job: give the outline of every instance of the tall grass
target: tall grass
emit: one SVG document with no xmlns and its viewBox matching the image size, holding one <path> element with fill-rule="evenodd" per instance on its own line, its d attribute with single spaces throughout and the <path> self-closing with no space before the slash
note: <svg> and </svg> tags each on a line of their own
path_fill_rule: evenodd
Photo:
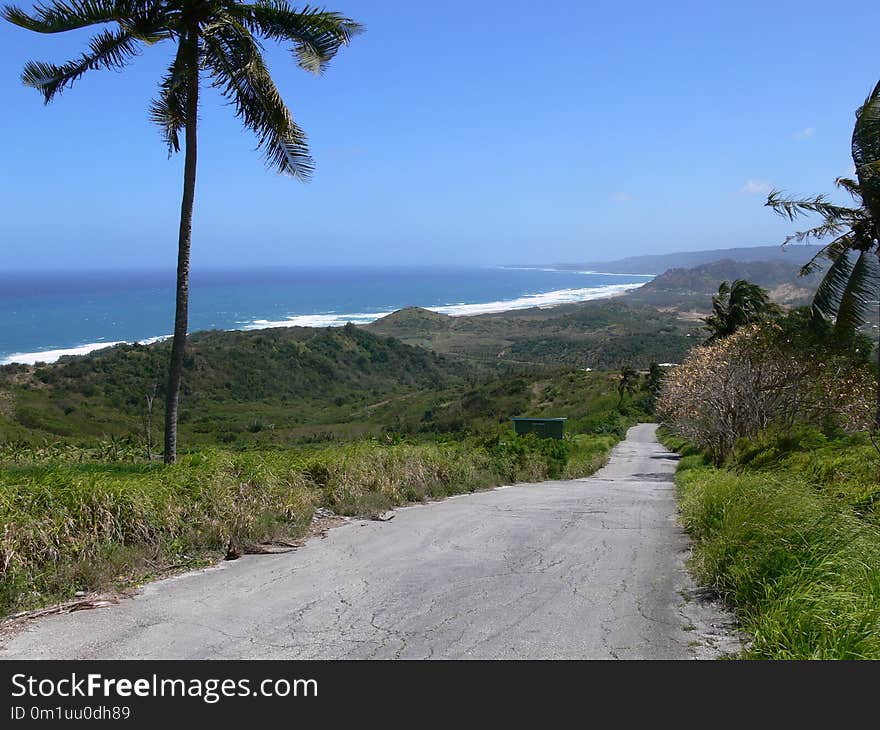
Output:
<svg viewBox="0 0 880 730">
<path fill-rule="evenodd" d="M 533 438 L 486 441 L 474 439 L 436 443 L 382 445 L 373 441 L 309 450 L 282 449 L 240 453 L 212 449 L 182 457 L 176 466 L 82 460 L 68 453 L 63 460 L 41 452 L 30 460 L 19 450 L 14 461 L 0 471 L 0 613 L 32 607 L 145 576 L 173 564 L 190 564 L 218 557 L 230 539 L 241 545 L 275 538 L 300 536 L 309 528 L 314 510 L 322 505 L 344 515 L 364 515 L 404 503 L 420 501 L 516 481 L 536 481 L 547 478 L 585 476 L 601 466 L 617 437 L 578 435 L 564 442 L 539 441 Z"/>
<path fill-rule="evenodd" d="M 721 595 L 735 607 L 743 630 L 752 638 L 746 656 L 756 658 L 789 659 L 880 659 L 880 529 L 840 497 L 841 493 L 856 494 L 862 491 L 861 485 L 849 491 L 841 484 L 826 492 L 820 479 L 805 478 L 805 473 L 824 474 L 814 450 L 809 453 L 787 452 L 763 461 L 764 469 L 740 466 L 718 469 L 708 466 L 699 454 L 683 457 L 677 473 L 682 518 L 695 543 L 692 565 L 698 579 L 717 588 Z M 844 444 L 828 444 L 827 461 L 843 458 Z M 766 468 L 784 462 L 787 469 Z"/>
</svg>

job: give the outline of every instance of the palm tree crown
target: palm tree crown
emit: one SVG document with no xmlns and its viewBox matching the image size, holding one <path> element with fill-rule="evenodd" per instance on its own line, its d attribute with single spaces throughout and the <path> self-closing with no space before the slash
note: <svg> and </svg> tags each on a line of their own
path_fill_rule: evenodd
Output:
<svg viewBox="0 0 880 730">
<path fill-rule="evenodd" d="M 736 280 L 731 284 L 725 281 L 720 284 L 718 294 L 712 296 L 712 314 L 703 320 L 710 334 L 706 342 L 710 343 L 728 336 L 743 326 L 760 320 L 776 311 L 776 307 L 770 302 L 768 293 L 758 285 L 744 280 Z"/>
<path fill-rule="evenodd" d="M 814 227 L 794 233 L 786 238 L 783 245 L 795 242 L 821 241 L 824 245 L 801 270 L 801 275 L 808 275 L 828 266 L 813 298 L 812 307 L 814 315 L 834 321 L 837 334 L 844 337 L 856 331 L 867 319 L 871 299 L 876 298 L 877 262 L 878 256 L 875 219 L 864 203 L 860 184 L 851 178 L 837 178 L 836 185 L 847 192 L 854 201 L 854 206 L 834 205 L 824 194 L 802 199 L 785 198 L 776 190 L 768 196 L 766 204 L 779 214 L 793 221 L 801 216 L 818 215 L 823 219 Z"/>
<path fill-rule="evenodd" d="M 224 0 L 52 0 L 27 12 L 16 6 L 6 6 L 2 13 L 7 20 L 23 28 L 42 33 L 58 33 L 95 25 L 115 25 L 96 34 L 82 56 L 62 64 L 28 61 L 21 76 L 25 84 L 39 90 L 47 103 L 90 70 L 123 68 L 141 53 L 142 47 L 170 39 L 178 48 L 160 84 L 159 94 L 151 106 L 151 119 L 159 125 L 170 152 L 180 151 L 180 135 L 187 122 L 188 81 L 202 69 L 208 74 L 210 81 L 233 105 L 237 114 L 255 134 L 269 166 L 304 180 L 314 171 L 304 132 L 293 120 L 266 67 L 259 38 L 289 43 L 300 68 L 320 74 L 342 45 L 361 29 L 359 25 L 339 14 L 310 8 L 295 10 L 284 0 L 262 0 L 253 4 Z"/>
</svg>

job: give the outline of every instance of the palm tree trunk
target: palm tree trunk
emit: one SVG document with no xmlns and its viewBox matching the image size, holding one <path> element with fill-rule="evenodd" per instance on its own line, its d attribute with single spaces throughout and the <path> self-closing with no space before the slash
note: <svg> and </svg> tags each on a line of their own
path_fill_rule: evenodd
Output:
<svg viewBox="0 0 880 730">
<path fill-rule="evenodd" d="M 177 453 L 177 432 L 179 399 L 185 353 L 188 324 L 189 278 L 192 222 L 196 177 L 197 147 L 197 122 L 199 83 L 198 60 L 198 28 L 190 28 L 186 41 L 190 46 L 188 69 L 186 109 L 184 182 L 179 231 L 175 322 L 166 398 L 165 419 L 164 464 L 175 464 Z"/>
</svg>

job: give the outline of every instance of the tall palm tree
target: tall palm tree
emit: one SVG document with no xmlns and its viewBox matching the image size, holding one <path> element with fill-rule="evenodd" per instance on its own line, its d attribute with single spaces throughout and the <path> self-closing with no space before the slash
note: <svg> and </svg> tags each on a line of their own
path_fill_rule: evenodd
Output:
<svg viewBox="0 0 880 730">
<path fill-rule="evenodd" d="M 198 108 L 202 75 L 230 101 L 242 123 L 255 133 L 269 167 L 306 181 L 314 169 L 306 138 L 286 107 L 264 62 L 260 38 L 291 44 L 299 67 L 319 75 L 342 46 L 347 44 L 362 26 L 340 14 L 311 8 L 295 9 L 285 0 L 262 0 L 252 3 L 229 0 L 50 0 L 27 12 L 16 6 L 4 6 L 3 17 L 20 27 L 41 33 L 58 33 L 95 25 L 112 25 L 97 33 L 82 56 L 61 65 L 31 61 L 25 65 L 21 80 L 42 93 L 46 104 L 90 70 L 124 68 L 145 46 L 168 40 L 177 48 L 150 109 L 151 119 L 160 127 L 170 155 L 181 150 L 180 132 L 184 132 L 184 180 L 179 230 L 175 322 L 166 393 L 164 461 L 174 463 L 177 451 L 177 420 L 188 324 L 190 247 L 196 176 Z"/>
<path fill-rule="evenodd" d="M 743 280 L 735 280 L 732 284 L 725 281 L 720 284 L 718 294 L 712 297 L 712 315 L 703 319 L 706 327 L 711 333 L 705 343 L 710 343 L 730 335 L 740 328 L 769 316 L 777 311 L 776 306 L 770 302 L 768 292 L 756 284 Z"/>
<path fill-rule="evenodd" d="M 830 262 L 813 298 L 812 307 L 815 316 L 833 320 L 838 337 L 847 338 L 868 320 L 871 302 L 880 307 L 880 176 L 880 82 L 857 111 L 852 140 L 852 153 L 857 179 L 837 178 L 836 185 L 848 193 L 853 201 L 851 206 L 835 205 L 824 194 L 802 199 L 783 197 L 779 191 L 772 191 L 765 204 L 790 221 L 803 216 L 818 215 L 822 220 L 817 226 L 791 234 L 783 243 L 815 241 L 824 245 L 800 271 L 803 276 L 821 269 L 824 260 Z M 875 427 L 880 431 L 880 368 L 878 368 L 877 404 L 875 414 Z M 878 347 L 878 365 L 880 365 L 880 347 Z"/>
</svg>

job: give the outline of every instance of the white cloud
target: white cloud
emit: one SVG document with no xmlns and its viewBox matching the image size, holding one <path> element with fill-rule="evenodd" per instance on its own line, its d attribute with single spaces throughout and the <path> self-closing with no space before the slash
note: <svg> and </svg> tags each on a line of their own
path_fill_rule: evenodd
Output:
<svg viewBox="0 0 880 730">
<path fill-rule="evenodd" d="M 811 138 L 815 135 L 815 128 L 811 127 L 807 127 L 799 131 L 794 134 L 794 138 L 799 141 Z"/>
<path fill-rule="evenodd" d="M 754 195 L 758 194 L 763 195 L 769 194 L 773 187 L 769 182 L 762 180 L 750 179 L 742 186 L 741 191 L 742 193 Z"/>
<path fill-rule="evenodd" d="M 614 192 L 611 196 L 611 198 L 614 202 L 621 203 L 625 203 L 629 202 L 633 200 L 633 195 L 623 191 Z"/>
</svg>

